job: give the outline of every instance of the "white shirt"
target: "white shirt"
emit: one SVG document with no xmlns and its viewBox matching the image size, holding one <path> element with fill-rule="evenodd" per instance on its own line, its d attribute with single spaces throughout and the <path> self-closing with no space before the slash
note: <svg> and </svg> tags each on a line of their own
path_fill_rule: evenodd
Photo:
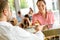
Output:
<svg viewBox="0 0 60 40">
<path fill-rule="evenodd" d="M 10 23 L 6 22 L 0 22 L 0 40 L 41 40 L 41 38 L 39 38 L 35 35 L 28 32 L 19 27 L 12 26 Z"/>
<path fill-rule="evenodd" d="M 34 34 L 37 36 L 42 40 L 44 40 L 44 36 L 45 37 L 43 33 L 40 31 L 39 31 Z"/>
</svg>

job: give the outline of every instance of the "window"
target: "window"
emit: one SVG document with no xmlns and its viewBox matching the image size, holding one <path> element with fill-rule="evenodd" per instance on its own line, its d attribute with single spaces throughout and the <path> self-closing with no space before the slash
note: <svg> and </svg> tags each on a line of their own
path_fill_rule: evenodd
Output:
<svg viewBox="0 0 60 40">
<path fill-rule="evenodd" d="M 15 8 L 14 4 L 14 0 L 8 0 L 9 2 L 9 3 L 11 10 L 14 10 Z"/>
<path fill-rule="evenodd" d="M 8 0 L 11 11 L 12 15 L 12 17 L 16 17 L 15 7 L 14 4 L 14 0 Z"/>
<path fill-rule="evenodd" d="M 21 9 L 29 7 L 28 6 L 26 0 L 20 0 L 20 7 Z"/>
<path fill-rule="evenodd" d="M 22 15 L 24 15 L 28 13 L 29 11 L 30 6 L 33 10 L 33 0 L 28 1 L 30 0 L 19 0 L 20 12 L 21 10 Z"/>
</svg>

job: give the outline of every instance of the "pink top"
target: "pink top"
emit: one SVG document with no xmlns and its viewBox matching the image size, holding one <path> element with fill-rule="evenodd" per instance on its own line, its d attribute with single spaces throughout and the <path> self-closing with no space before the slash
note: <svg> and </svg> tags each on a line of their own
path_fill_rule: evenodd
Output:
<svg viewBox="0 0 60 40">
<path fill-rule="evenodd" d="M 40 25 L 48 25 L 48 28 L 52 28 L 47 24 L 53 24 L 54 22 L 54 16 L 52 12 L 50 10 L 48 13 L 47 11 L 47 15 L 46 18 L 43 17 L 41 13 L 34 14 L 32 18 L 32 24 L 36 23 L 34 22 L 37 21 L 38 21 Z"/>
</svg>

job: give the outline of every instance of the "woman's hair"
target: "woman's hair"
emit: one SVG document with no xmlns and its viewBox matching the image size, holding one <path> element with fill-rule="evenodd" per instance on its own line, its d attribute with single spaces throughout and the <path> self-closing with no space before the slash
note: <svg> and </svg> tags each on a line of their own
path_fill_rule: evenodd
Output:
<svg viewBox="0 0 60 40">
<path fill-rule="evenodd" d="M 30 24 L 29 23 L 28 19 L 26 18 L 22 19 L 24 20 L 19 24 L 19 27 L 24 28 L 28 28 Z"/>
<path fill-rule="evenodd" d="M 30 21 L 30 18 L 28 14 L 27 14 L 23 17 L 28 18 L 29 18 Z"/>
<path fill-rule="evenodd" d="M 24 19 L 23 25 L 24 23 L 25 27 L 26 29 L 28 25 L 29 27 L 29 23 L 27 19 Z"/>
<path fill-rule="evenodd" d="M 45 5 L 46 5 L 46 4 L 45 0 L 38 0 L 37 3 L 40 1 L 43 1 Z"/>
<path fill-rule="evenodd" d="M 20 10 L 19 12 L 18 10 L 18 14 L 21 14 Z"/>
<path fill-rule="evenodd" d="M 24 24 L 22 22 L 21 24 L 20 22 L 19 27 L 24 28 Z"/>
<path fill-rule="evenodd" d="M 28 8 L 31 9 L 29 10 L 33 12 L 33 9 L 32 8 Z"/>
</svg>

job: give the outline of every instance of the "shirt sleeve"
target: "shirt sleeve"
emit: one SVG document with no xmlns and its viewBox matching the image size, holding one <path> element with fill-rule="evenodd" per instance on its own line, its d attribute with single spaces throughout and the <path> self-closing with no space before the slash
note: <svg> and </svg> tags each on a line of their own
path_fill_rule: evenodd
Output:
<svg viewBox="0 0 60 40">
<path fill-rule="evenodd" d="M 53 12 L 50 12 L 49 21 L 50 19 L 49 24 L 54 24 L 54 16 Z"/>
<path fill-rule="evenodd" d="M 34 25 L 36 19 L 35 14 L 32 16 L 32 25 Z"/>
<path fill-rule="evenodd" d="M 0 34 L 0 40 L 9 40 L 9 39 L 6 35 L 2 34 Z"/>
<path fill-rule="evenodd" d="M 51 24 L 54 24 L 54 14 L 52 12 L 52 18 L 51 16 L 52 19 Z"/>
<path fill-rule="evenodd" d="M 43 33 L 40 31 L 39 31 L 34 34 L 37 36 L 42 40 L 44 40 L 44 36 L 45 37 Z"/>
<path fill-rule="evenodd" d="M 34 34 L 28 32 L 21 28 L 17 27 L 16 26 L 15 32 L 16 30 L 16 34 L 18 38 L 18 39 L 25 40 L 42 40 Z"/>
<path fill-rule="evenodd" d="M 5 27 L 1 26 L 0 27 L 0 40 L 12 40 L 12 36 L 9 31 L 10 30 L 6 30 L 8 29 L 4 26 Z"/>
</svg>

